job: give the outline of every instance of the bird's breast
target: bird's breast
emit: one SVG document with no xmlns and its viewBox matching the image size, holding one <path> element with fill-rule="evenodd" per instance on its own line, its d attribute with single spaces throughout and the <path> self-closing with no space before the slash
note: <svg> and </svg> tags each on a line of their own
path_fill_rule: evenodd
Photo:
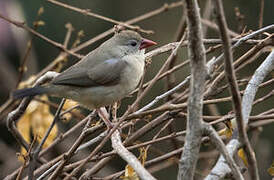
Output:
<svg viewBox="0 0 274 180">
<path fill-rule="evenodd" d="M 142 76 L 144 72 L 144 55 L 143 57 L 138 56 L 136 57 L 134 56 L 127 59 L 126 58 L 127 65 L 123 72 L 123 74 L 120 79 L 120 85 L 127 91 L 124 93 L 128 94 L 134 90 L 140 81 Z"/>
</svg>

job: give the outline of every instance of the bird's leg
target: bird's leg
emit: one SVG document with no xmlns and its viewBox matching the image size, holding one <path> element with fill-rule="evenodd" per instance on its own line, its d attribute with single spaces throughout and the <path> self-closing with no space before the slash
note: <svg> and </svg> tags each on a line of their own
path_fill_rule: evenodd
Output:
<svg viewBox="0 0 274 180">
<path fill-rule="evenodd" d="M 104 107 L 102 108 L 98 108 L 97 110 L 98 114 L 102 120 L 103 120 L 106 125 L 108 130 L 110 130 L 113 126 L 112 122 L 109 120 L 109 115 Z"/>
</svg>

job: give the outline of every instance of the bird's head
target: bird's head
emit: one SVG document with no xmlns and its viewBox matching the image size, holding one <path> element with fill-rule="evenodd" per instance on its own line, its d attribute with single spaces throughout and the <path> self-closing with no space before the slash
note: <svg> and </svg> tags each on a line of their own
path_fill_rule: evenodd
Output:
<svg viewBox="0 0 274 180">
<path fill-rule="evenodd" d="M 125 55 L 135 54 L 140 52 L 144 53 L 144 49 L 153 45 L 158 44 L 150 40 L 144 38 L 139 34 L 136 32 L 130 30 L 126 30 L 124 31 L 120 31 L 122 32 L 116 34 L 113 38 L 110 39 L 110 44 L 111 42 L 112 46 L 120 50 L 119 51 Z"/>
</svg>

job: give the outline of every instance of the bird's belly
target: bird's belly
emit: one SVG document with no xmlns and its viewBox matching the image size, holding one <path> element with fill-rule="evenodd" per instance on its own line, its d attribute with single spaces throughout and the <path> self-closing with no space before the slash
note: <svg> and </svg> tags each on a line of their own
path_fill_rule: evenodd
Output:
<svg viewBox="0 0 274 180">
<path fill-rule="evenodd" d="M 110 105 L 117 101 L 122 99 L 123 97 L 127 95 L 127 94 L 121 87 L 116 85 L 117 86 L 102 87 L 104 86 L 99 87 L 89 88 L 85 89 L 83 93 L 84 97 L 81 97 L 81 100 L 82 104 L 90 108 L 98 108 L 104 106 Z"/>
<path fill-rule="evenodd" d="M 110 105 L 126 96 L 129 92 L 124 88 L 119 85 L 114 85 L 116 86 L 110 86 L 106 87 L 104 86 L 85 88 L 73 88 L 69 87 L 67 91 L 63 91 L 62 97 L 67 97 L 65 98 L 71 99 L 78 102 L 84 106 L 90 109 L 94 109 L 105 106 Z"/>
</svg>

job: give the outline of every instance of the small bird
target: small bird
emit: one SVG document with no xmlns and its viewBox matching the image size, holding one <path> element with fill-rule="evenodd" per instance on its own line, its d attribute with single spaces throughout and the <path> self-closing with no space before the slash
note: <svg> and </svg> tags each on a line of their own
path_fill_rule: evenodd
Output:
<svg viewBox="0 0 274 180">
<path fill-rule="evenodd" d="M 13 91 L 12 96 L 15 100 L 24 97 L 45 94 L 53 96 L 71 99 L 90 109 L 97 109 L 98 113 L 102 114 L 99 107 L 110 105 L 126 96 L 136 88 L 144 72 L 145 58 L 145 48 L 155 45 L 156 43 L 150 40 L 143 38 L 136 32 L 129 30 L 125 30 L 118 33 L 85 56 L 84 58 L 77 63 L 55 77 L 52 81 L 45 85 Z M 112 125 L 106 117 L 103 119 L 108 127 Z"/>
</svg>

